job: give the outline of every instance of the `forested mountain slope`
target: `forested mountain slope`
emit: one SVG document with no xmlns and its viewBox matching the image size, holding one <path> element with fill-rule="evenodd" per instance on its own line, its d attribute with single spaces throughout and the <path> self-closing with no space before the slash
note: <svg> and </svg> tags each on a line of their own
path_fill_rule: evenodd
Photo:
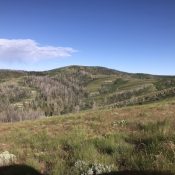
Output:
<svg viewBox="0 0 175 175">
<path fill-rule="evenodd" d="M 169 98 L 175 96 L 175 77 L 171 76 L 158 76 L 143 74 L 132 74 L 101 67 L 71 66 L 57 69 L 48 71 L 38 72 L 15 71 L 7 70 L 0 70 L 0 120 L 6 122 L 17 121 L 61 114 L 94 108 L 113 107 L 120 107 L 129 105 L 142 104 L 160 100 L 165 98 Z"/>
</svg>

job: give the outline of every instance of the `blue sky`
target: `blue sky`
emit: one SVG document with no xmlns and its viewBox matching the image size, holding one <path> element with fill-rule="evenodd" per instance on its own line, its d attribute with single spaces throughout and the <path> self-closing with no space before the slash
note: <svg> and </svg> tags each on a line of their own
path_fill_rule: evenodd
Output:
<svg viewBox="0 0 175 175">
<path fill-rule="evenodd" d="M 7 69 L 46 70 L 69 65 L 82 65 L 103 66 L 129 72 L 140 72 L 156 74 L 168 74 L 175 75 L 175 0 L 1 0 L 0 7 L 0 69 Z"/>
</svg>

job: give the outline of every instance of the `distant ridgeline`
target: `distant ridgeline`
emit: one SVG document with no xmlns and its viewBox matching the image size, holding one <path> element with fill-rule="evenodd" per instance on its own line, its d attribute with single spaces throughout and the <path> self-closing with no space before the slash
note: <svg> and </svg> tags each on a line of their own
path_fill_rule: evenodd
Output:
<svg viewBox="0 0 175 175">
<path fill-rule="evenodd" d="M 70 66 L 62 68 L 51 70 L 52 71 L 36 72 L 15 71 L 7 70 L 0 70 L 0 121 L 5 122 L 11 122 L 29 119 L 34 119 L 42 117 L 63 114 L 71 112 L 76 112 L 83 110 L 94 108 L 109 107 L 120 107 L 129 105 L 144 104 L 172 97 L 175 95 L 175 77 L 171 76 L 158 76 L 143 74 L 132 74 L 101 67 Z"/>
</svg>

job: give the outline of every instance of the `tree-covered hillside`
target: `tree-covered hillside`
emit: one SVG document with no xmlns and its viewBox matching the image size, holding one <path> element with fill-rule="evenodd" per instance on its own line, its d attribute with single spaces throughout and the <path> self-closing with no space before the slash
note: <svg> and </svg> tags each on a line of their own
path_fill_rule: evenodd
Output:
<svg viewBox="0 0 175 175">
<path fill-rule="evenodd" d="M 67 67 L 56 69 L 50 71 L 38 72 L 12 71 L 8 70 L 0 70 L 0 120 L 4 122 L 10 122 L 28 119 L 35 119 L 41 117 L 50 116 L 72 112 L 78 112 L 81 110 L 100 108 L 106 106 L 111 108 L 131 105 L 148 103 L 171 97 L 175 95 L 175 77 L 167 76 L 156 76 L 144 74 L 131 74 L 110 69 L 102 67 L 69 66 Z"/>
</svg>

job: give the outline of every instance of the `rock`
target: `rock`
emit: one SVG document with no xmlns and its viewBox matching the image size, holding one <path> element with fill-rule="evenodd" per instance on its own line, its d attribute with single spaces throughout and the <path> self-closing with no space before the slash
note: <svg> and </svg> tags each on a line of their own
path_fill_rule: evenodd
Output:
<svg viewBox="0 0 175 175">
<path fill-rule="evenodd" d="M 7 151 L 6 151 L 0 154 L 0 166 L 3 166 L 15 163 L 16 161 L 16 156 L 13 154 L 11 154 Z"/>
</svg>

